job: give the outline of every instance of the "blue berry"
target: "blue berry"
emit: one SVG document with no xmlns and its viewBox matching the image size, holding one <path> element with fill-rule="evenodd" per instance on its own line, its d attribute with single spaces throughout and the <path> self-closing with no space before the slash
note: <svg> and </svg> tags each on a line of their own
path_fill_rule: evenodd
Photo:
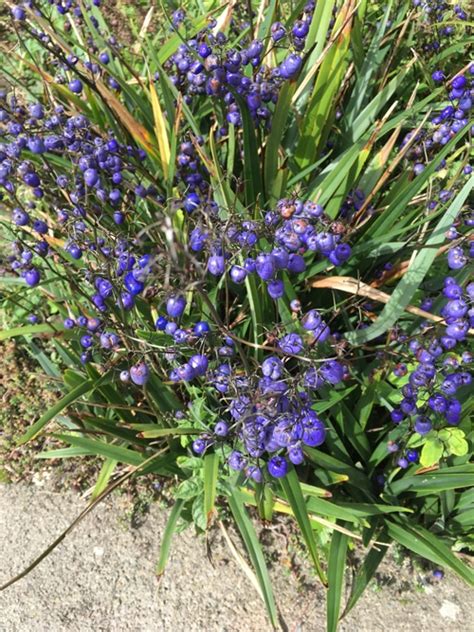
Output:
<svg viewBox="0 0 474 632">
<path fill-rule="evenodd" d="M 30 268 L 32 269 L 27 270 L 24 275 L 24 278 L 27 284 L 31 287 L 37 286 L 40 281 L 41 276 L 39 270 L 35 268 Z"/>
<path fill-rule="evenodd" d="M 174 295 L 169 297 L 166 303 L 166 310 L 168 315 L 173 318 L 177 318 L 181 317 L 185 309 L 186 305 L 186 300 L 183 296 L 179 295 Z"/>
<path fill-rule="evenodd" d="M 68 83 L 69 87 L 69 88 L 73 93 L 80 94 L 82 91 L 83 87 L 82 82 L 78 79 L 74 79 Z"/>
<path fill-rule="evenodd" d="M 139 386 L 143 386 L 148 381 L 149 377 L 149 371 L 148 367 L 145 362 L 140 362 L 130 368 L 130 377 L 133 383 Z"/>
<path fill-rule="evenodd" d="M 275 478 L 282 478 L 287 474 L 288 470 L 288 464 L 285 458 L 281 456 L 273 456 L 269 461 L 267 465 L 270 475 Z"/>
</svg>

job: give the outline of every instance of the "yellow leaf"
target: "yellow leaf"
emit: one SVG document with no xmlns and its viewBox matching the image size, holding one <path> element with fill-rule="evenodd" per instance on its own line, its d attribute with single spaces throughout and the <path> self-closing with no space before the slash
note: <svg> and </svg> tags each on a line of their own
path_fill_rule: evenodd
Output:
<svg viewBox="0 0 474 632">
<path fill-rule="evenodd" d="M 168 171 L 171 153 L 165 119 L 161 108 L 157 93 L 152 81 L 150 79 L 150 93 L 155 125 L 155 133 L 159 148 L 160 156 L 159 156 L 164 174 L 167 179 L 168 176 Z"/>
</svg>

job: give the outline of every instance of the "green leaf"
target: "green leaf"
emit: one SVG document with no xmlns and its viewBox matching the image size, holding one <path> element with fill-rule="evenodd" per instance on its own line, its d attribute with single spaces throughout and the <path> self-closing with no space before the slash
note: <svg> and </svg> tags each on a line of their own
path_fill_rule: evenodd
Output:
<svg viewBox="0 0 474 632">
<path fill-rule="evenodd" d="M 443 443 L 436 437 L 431 438 L 427 438 L 421 452 L 420 459 L 420 464 L 426 467 L 429 467 L 439 462 L 443 454 L 444 448 Z"/>
<path fill-rule="evenodd" d="M 256 574 L 264 599 L 267 611 L 272 625 L 276 629 L 278 625 L 278 617 L 270 579 L 264 557 L 256 532 L 248 515 L 243 502 L 241 493 L 235 488 L 228 486 L 229 492 L 228 502 L 235 521 L 236 525 L 240 532 Z"/>
<path fill-rule="evenodd" d="M 333 531 L 331 538 L 331 542 L 329 554 L 327 574 L 328 582 L 327 605 L 327 632 L 337 632 L 340 606 L 342 593 L 344 586 L 344 575 L 346 560 L 348 536 L 338 531 Z"/>
<path fill-rule="evenodd" d="M 38 435 L 42 429 L 62 411 L 78 399 L 95 388 L 96 384 L 91 380 L 85 380 L 84 382 L 73 389 L 61 399 L 36 421 L 18 441 L 18 445 L 22 445 Z"/>
<path fill-rule="evenodd" d="M 173 391 L 160 380 L 156 374 L 151 373 L 145 387 L 145 391 L 149 402 L 161 417 L 161 413 L 173 411 L 180 409 L 182 405 L 180 401 L 176 396 Z"/>
<path fill-rule="evenodd" d="M 444 442 L 449 454 L 459 456 L 463 456 L 467 454 L 469 447 L 469 445 L 465 437 L 465 434 L 461 428 L 447 428 L 439 432 L 440 439 Z"/>
<path fill-rule="evenodd" d="M 219 455 L 215 452 L 205 454 L 204 461 L 204 510 L 207 525 L 209 524 L 213 513 L 216 496 L 217 482 L 219 467 Z"/>
<path fill-rule="evenodd" d="M 406 523 L 402 526 L 387 519 L 386 523 L 388 535 L 408 549 L 425 558 L 433 562 L 450 568 L 470 585 L 474 586 L 474 572 L 457 558 L 443 542 L 439 537 L 420 526 L 412 526 Z"/>
<path fill-rule="evenodd" d="M 308 456 L 312 462 L 321 467 L 337 473 L 346 475 L 348 478 L 348 483 L 361 489 L 364 493 L 370 497 L 371 482 L 364 473 L 364 472 L 354 467 L 319 450 L 311 448 L 304 447 L 304 451 Z"/>
<path fill-rule="evenodd" d="M 42 324 L 30 325 L 13 328 L 2 331 L 0 331 L 0 341 L 9 339 L 14 337 L 47 333 L 52 334 L 66 330 L 62 324 L 54 324 L 44 323 Z"/>
<path fill-rule="evenodd" d="M 117 460 L 110 458 L 106 458 L 103 464 L 96 482 L 92 495 L 93 499 L 97 497 L 105 490 L 118 462 Z"/>
<path fill-rule="evenodd" d="M 396 496 L 403 492 L 428 493 L 436 493 L 452 489 L 472 487 L 472 483 L 474 475 L 474 465 L 465 465 L 444 468 L 438 471 L 422 473 L 412 476 L 405 476 L 399 480 L 390 483 L 388 487 L 388 491 Z"/>
<path fill-rule="evenodd" d="M 195 525 L 199 530 L 204 531 L 207 529 L 207 518 L 204 511 L 204 494 L 201 494 L 194 499 L 191 510 L 193 519 Z"/>
<path fill-rule="evenodd" d="M 279 156 L 280 144 L 283 136 L 290 111 L 290 103 L 296 87 L 295 82 L 285 82 L 280 92 L 274 114 L 273 113 L 271 129 L 265 147 L 264 170 L 264 180 L 267 199 L 271 199 L 273 192 L 273 198 L 277 200 L 280 196 L 278 191 L 274 191 L 275 181 L 279 165 Z"/>
<path fill-rule="evenodd" d="M 201 494 L 202 490 L 202 481 L 197 478 L 191 477 L 181 482 L 180 484 L 174 493 L 174 497 L 180 499 L 185 500 L 189 500 Z"/>
<path fill-rule="evenodd" d="M 256 483 L 255 486 L 256 489 L 255 494 L 256 504 L 261 518 L 270 522 L 272 520 L 275 501 L 273 490 L 270 485 L 263 483 Z"/>
<path fill-rule="evenodd" d="M 290 506 L 301 531 L 302 536 L 305 542 L 317 573 L 323 584 L 326 584 L 326 579 L 320 564 L 319 556 L 316 542 L 310 521 L 304 497 L 295 469 L 291 466 L 286 476 L 282 478 L 280 482 L 285 496 Z"/>
<path fill-rule="evenodd" d="M 102 441 L 90 439 L 69 434 L 57 434 L 56 437 L 72 445 L 89 450 L 93 454 L 104 456 L 122 463 L 126 463 L 135 466 L 141 465 L 145 459 L 140 453 L 120 446 Z"/>
<path fill-rule="evenodd" d="M 141 430 L 138 436 L 145 438 L 158 438 L 172 436 L 185 435 L 189 435 L 196 434 L 196 428 L 189 427 L 167 428 L 156 428 L 156 427 L 149 430 Z M 150 427 L 154 424 L 147 424 L 148 427 Z"/>
<path fill-rule="evenodd" d="M 445 233 L 457 216 L 474 185 L 474 176 L 472 176 L 458 194 L 432 232 L 431 236 L 427 239 L 425 245 L 419 252 L 394 291 L 375 323 L 365 329 L 346 333 L 346 338 L 353 344 L 361 344 L 371 340 L 383 334 L 394 325 L 409 303 L 431 266 L 436 256 L 437 249 L 445 240 Z"/>
<path fill-rule="evenodd" d="M 374 545 L 365 558 L 354 579 L 352 584 L 350 596 L 344 611 L 344 616 L 353 608 L 367 587 L 388 550 L 389 547 Z M 382 542 L 387 542 L 387 535 L 383 533 L 376 538 Z"/>
<path fill-rule="evenodd" d="M 156 570 L 156 574 L 160 576 L 164 573 L 169 557 L 171 544 L 178 520 L 185 505 L 185 500 L 181 499 L 177 499 L 170 513 L 162 538 L 159 558 Z"/>
<path fill-rule="evenodd" d="M 93 454 L 92 450 L 76 447 L 70 447 L 68 448 L 62 448 L 45 451 L 35 455 L 35 459 L 44 459 L 69 458 L 73 458 L 81 456 L 89 456 Z"/>
<path fill-rule="evenodd" d="M 247 206 L 253 206 L 259 201 L 262 203 L 261 197 L 263 190 L 261 179 L 261 171 L 255 125 L 242 98 L 237 95 L 235 95 L 240 107 L 240 112 L 242 120 L 243 136 L 243 156 L 244 176 L 245 198 Z"/>
<path fill-rule="evenodd" d="M 347 53 L 349 45 L 351 25 L 350 20 L 344 27 L 341 32 L 328 51 L 319 69 L 312 94 L 304 113 L 300 138 L 295 155 L 300 168 L 304 168 L 314 162 L 325 142 L 332 123 L 335 99 L 345 73 L 347 61 Z M 346 21 L 348 12 L 352 6 L 352 3 L 345 3 L 338 14 L 331 34 L 336 33 Z"/>
</svg>

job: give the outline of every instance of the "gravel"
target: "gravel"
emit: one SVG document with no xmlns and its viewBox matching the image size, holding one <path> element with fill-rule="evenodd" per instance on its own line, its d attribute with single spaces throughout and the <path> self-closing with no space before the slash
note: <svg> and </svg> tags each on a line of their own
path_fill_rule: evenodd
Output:
<svg viewBox="0 0 474 632">
<path fill-rule="evenodd" d="M 265 632 L 270 629 L 261 600 L 250 581 L 231 553 L 220 531 L 213 531 L 208 538 L 195 536 L 191 529 L 176 536 L 167 570 L 160 583 L 153 574 L 168 510 L 155 503 L 137 529 L 130 526 L 128 500 L 122 495 L 116 494 L 100 505 L 30 574 L 0 594 L 0 631 L 5 632 L 162 632 Z M 429 572 L 414 571 L 408 561 L 398 565 L 391 556 L 356 607 L 340 625 L 341 632 L 430 632 L 441 625 L 445 632 L 472 632 L 472 591 L 456 578 L 448 575 L 442 582 L 431 581 Z M 27 485 L 0 485 L 0 527 L 1 551 L 0 584 L 19 572 L 65 529 L 86 505 L 85 501 L 76 494 L 56 494 Z M 272 579 L 283 620 L 281 628 L 294 632 L 317 632 L 325 630 L 324 591 L 311 574 L 304 560 L 296 560 L 288 551 L 284 535 L 268 530 L 271 541 L 269 557 L 278 561 L 271 565 Z M 231 534 L 235 544 L 240 547 L 236 534 Z"/>
</svg>

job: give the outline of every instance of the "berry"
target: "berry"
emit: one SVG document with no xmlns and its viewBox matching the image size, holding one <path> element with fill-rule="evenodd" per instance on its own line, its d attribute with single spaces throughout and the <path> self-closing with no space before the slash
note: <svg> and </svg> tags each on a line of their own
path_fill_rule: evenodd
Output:
<svg viewBox="0 0 474 632">
<path fill-rule="evenodd" d="M 194 452 L 199 455 L 203 454 L 206 449 L 207 445 L 206 441 L 201 438 L 199 438 L 194 441 L 193 442 L 192 447 Z"/>
<path fill-rule="evenodd" d="M 216 423 L 216 424 L 214 428 L 214 432 L 217 436 L 222 438 L 223 437 L 227 436 L 227 435 L 229 431 L 228 425 L 225 421 L 221 420 Z"/>
<path fill-rule="evenodd" d="M 292 32 L 295 37 L 301 38 L 305 38 L 308 34 L 309 30 L 308 22 L 301 20 L 297 20 L 292 28 Z"/>
<path fill-rule="evenodd" d="M 31 287 L 37 286 L 40 281 L 41 275 L 40 277 L 40 273 L 36 268 L 32 268 L 28 270 L 24 273 L 24 278 L 27 284 Z"/>
<path fill-rule="evenodd" d="M 149 371 L 148 367 L 144 362 L 140 362 L 130 368 L 130 377 L 133 383 L 139 386 L 143 386 L 148 381 L 149 377 Z"/>
<path fill-rule="evenodd" d="M 280 478 L 284 477 L 287 473 L 288 469 L 288 464 L 285 458 L 281 456 L 273 456 L 269 461 L 267 465 L 270 475 L 275 478 Z"/>
<path fill-rule="evenodd" d="M 13 6 L 11 10 L 12 15 L 14 19 L 18 21 L 22 21 L 26 19 L 26 13 L 22 7 L 17 6 Z"/>
<path fill-rule="evenodd" d="M 186 304 L 186 300 L 183 296 L 179 295 L 174 295 L 169 297 L 166 303 L 166 310 L 169 317 L 176 318 L 180 318 L 185 310 Z"/>
<path fill-rule="evenodd" d="M 74 79 L 68 83 L 69 87 L 69 88 L 73 93 L 80 94 L 82 91 L 83 87 L 82 82 L 78 79 Z"/>
</svg>

